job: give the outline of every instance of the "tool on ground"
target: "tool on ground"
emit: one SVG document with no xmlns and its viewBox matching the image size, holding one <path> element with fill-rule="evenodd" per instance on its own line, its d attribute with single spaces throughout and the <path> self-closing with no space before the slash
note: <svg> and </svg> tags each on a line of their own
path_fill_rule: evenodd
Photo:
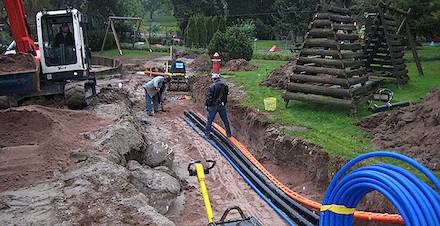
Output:
<svg viewBox="0 0 440 226">
<path fill-rule="evenodd" d="M 379 105 L 375 104 L 371 107 L 368 109 L 374 112 L 377 112 L 389 110 L 395 107 L 400 107 L 409 106 L 410 104 L 409 100 L 400 101 L 400 102 L 391 103 L 392 100 L 394 96 L 394 94 L 390 89 L 384 88 L 382 88 L 378 90 L 378 92 L 373 95 L 373 99 L 377 101 L 383 101 L 387 102 L 387 103 L 383 105 Z"/>
<path fill-rule="evenodd" d="M 161 111 L 164 112 L 165 112 L 164 107 L 164 97 L 162 97 L 163 91 L 164 93 L 163 88 L 164 90 L 163 86 L 158 92 L 158 101 L 161 107 Z"/>
<path fill-rule="evenodd" d="M 208 167 L 204 168 L 200 160 L 190 162 L 188 166 L 189 176 L 197 176 L 199 182 L 201 187 L 200 188 L 204 201 L 206 210 L 208 216 L 209 226 L 221 225 L 234 226 L 239 226 L 237 225 L 243 226 L 247 225 L 252 226 L 262 226 L 254 217 L 250 216 L 246 217 L 240 207 L 236 206 L 232 206 L 227 208 L 219 221 L 214 221 L 214 218 L 206 186 L 205 179 L 205 174 L 209 174 L 209 170 L 213 168 L 216 164 L 215 160 L 206 160 L 207 163 L 210 162 L 213 164 Z M 241 217 L 242 218 L 234 218 L 229 220 L 225 220 L 230 211 L 234 209 L 238 211 Z"/>
<path fill-rule="evenodd" d="M 374 100 L 379 101 L 384 101 L 389 103 L 393 99 L 394 93 L 389 89 L 385 88 L 381 88 L 375 93 L 373 95 Z"/>
</svg>

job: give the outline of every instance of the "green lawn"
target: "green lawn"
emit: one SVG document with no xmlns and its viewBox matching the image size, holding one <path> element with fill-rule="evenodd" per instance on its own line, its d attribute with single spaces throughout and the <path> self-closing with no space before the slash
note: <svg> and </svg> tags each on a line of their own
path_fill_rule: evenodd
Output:
<svg viewBox="0 0 440 226">
<path fill-rule="evenodd" d="M 122 49 L 123 55 L 121 56 L 118 49 L 113 49 L 111 50 L 107 50 L 102 52 L 98 51 L 96 52 L 92 52 L 92 54 L 100 55 L 105 56 L 109 56 L 122 59 L 137 58 L 142 58 L 147 60 L 153 58 L 157 56 L 165 55 L 169 55 L 168 53 L 164 52 L 150 52 L 146 50 L 138 50 Z"/>
<path fill-rule="evenodd" d="M 266 77 L 266 69 L 274 69 L 285 63 L 282 61 L 270 61 L 254 60 L 250 61 L 258 66 L 262 69 L 258 71 L 236 72 L 236 77 L 227 78 L 237 83 L 242 84 L 249 97 L 241 102 L 245 106 L 254 107 L 264 111 L 264 98 L 269 97 L 273 97 L 277 98 L 277 110 L 270 113 L 275 116 L 275 120 L 291 125 L 307 127 L 309 131 L 285 131 L 305 140 L 322 146 L 324 150 L 331 154 L 335 154 L 351 159 L 365 153 L 377 150 L 364 138 L 362 131 L 352 124 L 371 114 L 366 105 L 359 107 L 357 115 L 353 118 L 349 109 L 297 101 L 291 101 L 286 109 L 285 103 L 281 97 L 281 91 L 274 91 L 270 88 L 266 87 L 259 87 L 258 83 Z M 422 63 L 425 76 L 420 78 L 414 63 L 408 63 L 409 76 L 411 78 L 407 84 L 403 85 L 401 89 L 393 83 L 389 82 L 382 85 L 383 88 L 389 88 L 395 93 L 393 101 L 409 100 L 412 102 L 424 97 L 431 89 L 440 85 L 440 61 L 428 61 Z"/>
</svg>

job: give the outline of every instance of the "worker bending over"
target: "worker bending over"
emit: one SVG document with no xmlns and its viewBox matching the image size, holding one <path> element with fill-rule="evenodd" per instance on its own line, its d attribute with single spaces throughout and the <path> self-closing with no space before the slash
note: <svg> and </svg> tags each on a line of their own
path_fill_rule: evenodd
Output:
<svg viewBox="0 0 440 226">
<path fill-rule="evenodd" d="M 220 80 L 220 74 L 212 74 L 213 83 L 209 86 L 205 104 L 208 111 L 207 123 L 205 129 L 205 138 L 209 138 L 209 135 L 211 131 L 211 126 L 214 119 L 217 113 L 218 112 L 224 124 L 226 132 L 227 137 L 230 137 L 231 135 L 230 127 L 225 106 L 227 102 L 228 86 L 224 82 Z"/>
<path fill-rule="evenodd" d="M 156 76 L 151 80 L 144 85 L 146 101 L 146 108 L 148 115 L 153 116 L 154 114 L 152 110 L 152 105 L 151 107 L 152 103 L 153 105 L 154 112 L 159 112 L 159 107 L 158 105 L 159 101 L 163 101 L 163 95 L 166 88 L 166 84 L 168 84 L 171 80 L 170 76 L 165 76 L 165 78 L 162 76 Z M 161 98 L 160 100 L 158 99 Z"/>
</svg>

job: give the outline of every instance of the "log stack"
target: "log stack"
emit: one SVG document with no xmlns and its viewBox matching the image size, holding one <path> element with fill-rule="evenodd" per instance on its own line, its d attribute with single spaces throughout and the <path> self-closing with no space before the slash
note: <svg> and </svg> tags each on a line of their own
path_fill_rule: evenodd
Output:
<svg viewBox="0 0 440 226">
<path fill-rule="evenodd" d="M 352 113 L 356 113 L 357 106 L 367 103 L 372 97 L 370 90 L 372 85 L 369 81 L 369 77 L 365 75 L 366 69 L 364 65 L 362 47 L 357 34 L 353 19 L 350 15 L 350 10 L 345 7 L 338 7 L 328 4 L 324 0 L 317 6 L 317 12 L 309 26 L 309 30 L 305 37 L 305 41 L 299 54 L 285 91 L 282 96 L 286 103 L 286 108 L 290 100 L 296 100 L 320 104 L 340 106 L 350 108 Z"/>
<path fill-rule="evenodd" d="M 404 53 L 405 46 L 402 42 L 398 33 L 399 28 L 399 24 L 396 18 L 396 13 L 403 10 L 397 11 L 395 7 L 390 7 L 388 2 L 387 4 L 382 2 L 378 4 L 378 11 L 375 16 L 369 17 L 370 26 L 365 43 L 363 50 L 365 54 L 366 62 L 366 66 L 370 75 L 390 80 L 396 80 L 399 85 L 406 83 L 409 80 L 408 71 L 405 64 Z"/>
</svg>

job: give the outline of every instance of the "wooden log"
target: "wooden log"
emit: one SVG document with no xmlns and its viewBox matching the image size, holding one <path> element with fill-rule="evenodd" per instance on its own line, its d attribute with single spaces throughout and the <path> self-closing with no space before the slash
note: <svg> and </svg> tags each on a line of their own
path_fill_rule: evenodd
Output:
<svg viewBox="0 0 440 226">
<path fill-rule="evenodd" d="M 342 53 L 341 54 L 343 59 L 358 58 L 356 59 L 363 58 L 364 54 L 363 52 L 344 52 Z"/>
<path fill-rule="evenodd" d="M 308 74 L 315 74 L 322 73 L 326 74 L 335 75 L 339 77 L 346 77 L 347 75 L 347 71 L 344 69 L 329 68 L 323 67 L 318 67 L 306 66 L 296 65 L 294 71 L 295 72 L 305 72 Z"/>
<path fill-rule="evenodd" d="M 330 66 L 340 68 L 345 68 L 342 60 L 334 59 L 315 58 L 301 57 L 298 60 L 298 64 L 304 64 L 313 63 L 318 65 L 321 66 L 329 67 Z"/>
<path fill-rule="evenodd" d="M 304 57 L 300 57 L 298 60 L 298 64 L 306 64 L 313 63 L 322 66 L 328 66 L 340 68 L 353 67 L 358 67 L 364 65 L 364 61 L 352 61 L 335 59 L 315 58 Z"/>
<path fill-rule="evenodd" d="M 362 49 L 362 45 L 359 43 L 346 43 L 348 42 L 341 44 L 340 45 L 341 50 L 360 50 Z"/>
<path fill-rule="evenodd" d="M 320 5 L 322 10 L 336 13 L 343 14 L 350 14 L 351 12 L 351 10 L 347 8 L 338 7 L 333 5 L 327 4 L 322 4 Z"/>
<path fill-rule="evenodd" d="M 392 65 L 393 64 L 390 57 L 387 58 L 389 59 L 373 59 L 371 62 L 371 64 L 388 65 Z M 397 64 L 401 64 L 405 63 L 406 60 L 403 58 L 399 58 L 401 59 L 395 59 L 395 63 Z"/>
<path fill-rule="evenodd" d="M 352 108 L 356 107 L 352 100 L 342 99 L 337 98 L 327 97 L 312 95 L 303 94 L 299 93 L 286 92 L 282 94 L 282 98 L 285 100 L 297 100 L 305 102 L 309 102 L 319 104 L 324 104 L 328 105 L 344 107 L 348 108 Z"/>
<path fill-rule="evenodd" d="M 316 14 L 315 15 L 315 19 L 329 19 L 333 22 L 337 22 L 352 23 L 354 22 L 353 18 L 349 16 L 345 16 L 332 14 L 328 13 L 318 13 Z"/>
<path fill-rule="evenodd" d="M 314 29 L 309 30 L 308 34 L 313 36 L 314 37 L 333 37 L 333 29 L 329 28 L 323 29 L 318 29 L 314 28 Z"/>
<path fill-rule="evenodd" d="M 361 60 L 344 60 L 344 63 L 347 69 L 347 67 L 353 68 L 357 68 L 365 65 L 365 61 Z"/>
<path fill-rule="evenodd" d="M 363 76 L 355 78 L 346 79 L 340 78 L 334 78 L 328 77 L 314 76 L 299 74 L 293 74 L 290 76 L 290 80 L 303 83 L 307 82 L 311 82 L 329 84 L 339 85 L 343 87 L 347 87 L 360 83 L 364 83 L 369 80 L 369 76 Z"/>
<path fill-rule="evenodd" d="M 337 41 L 329 39 L 307 39 L 305 43 L 303 48 L 312 47 L 323 47 L 328 48 L 337 49 L 338 43 Z"/>
<path fill-rule="evenodd" d="M 287 87 L 287 91 L 297 93 L 312 94 L 328 96 L 339 98 L 351 98 L 352 96 L 349 89 L 334 88 L 322 86 L 312 85 L 308 84 L 292 83 L 288 83 L 286 89 Z"/>
<path fill-rule="evenodd" d="M 339 59 L 341 55 L 340 56 L 340 52 L 336 50 L 330 50 L 312 49 L 302 49 L 301 53 L 300 51 L 300 56 L 321 56 L 325 57 L 328 56 Z"/>
<path fill-rule="evenodd" d="M 348 40 L 352 41 L 360 39 L 359 38 L 358 34 L 336 34 L 337 38 L 340 40 Z"/>
<path fill-rule="evenodd" d="M 355 26 L 352 24 L 342 24 L 334 23 L 332 26 L 334 30 L 339 30 L 352 31 L 356 30 L 356 26 Z"/>
<path fill-rule="evenodd" d="M 312 22 L 311 23 L 311 27 L 316 28 L 332 28 L 332 22 L 330 20 L 326 19 L 316 19 Z M 309 29 L 311 29 L 310 27 Z"/>
</svg>

